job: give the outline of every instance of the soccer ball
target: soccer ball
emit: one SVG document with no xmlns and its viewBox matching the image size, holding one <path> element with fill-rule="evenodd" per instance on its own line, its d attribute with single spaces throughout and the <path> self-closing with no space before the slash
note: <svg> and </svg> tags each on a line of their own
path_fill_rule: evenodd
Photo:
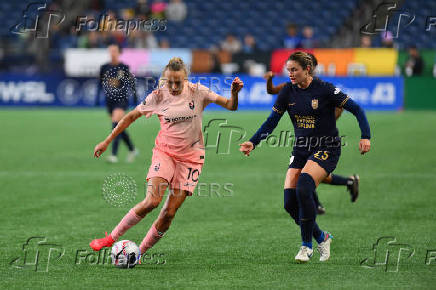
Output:
<svg viewBox="0 0 436 290">
<path fill-rule="evenodd" d="M 112 248 L 111 253 L 112 264 L 119 268 L 131 268 L 135 267 L 135 265 L 139 263 L 140 257 L 140 250 L 138 246 L 134 242 L 127 240 L 123 240 L 115 243 Z"/>
</svg>

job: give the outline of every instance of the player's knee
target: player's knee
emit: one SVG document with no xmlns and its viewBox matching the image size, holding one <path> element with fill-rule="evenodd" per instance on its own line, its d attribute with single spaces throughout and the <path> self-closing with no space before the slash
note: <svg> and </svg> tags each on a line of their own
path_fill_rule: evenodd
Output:
<svg viewBox="0 0 436 290">
<path fill-rule="evenodd" d="M 316 188 L 315 183 L 313 179 L 310 175 L 306 173 L 302 173 L 299 177 L 297 184 L 296 193 L 298 198 L 303 199 L 313 198 L 313 192 Z"/>
<path fill-rule="evenodd" d="M 161 215 L 164 221 L 170 221 L 175 217 L 176 211 L 175 209 L 167 207 L 164 207 L 162 210 L 162 215 Z"/>
<path fill-rule="evenodd" d="M 159 200 L 151 199 L 149 200 L 145 199 L 145 200 L 141 202 L 141 207 L 148 212 L 151 211 L 159 206 Z"/>
<path fill-rule="evenodd" d="M 299 219 L 314 219 L 316 216 L 316 208 L 315 203 L 313 197 L 313 193 L 316 188 L 315 183 L 313 179 L 310 175 L 306 173 L 302 173 L 299 178 L 297 185 L 297 198 L 300 210 L 299 213 Z"/>
</svg>

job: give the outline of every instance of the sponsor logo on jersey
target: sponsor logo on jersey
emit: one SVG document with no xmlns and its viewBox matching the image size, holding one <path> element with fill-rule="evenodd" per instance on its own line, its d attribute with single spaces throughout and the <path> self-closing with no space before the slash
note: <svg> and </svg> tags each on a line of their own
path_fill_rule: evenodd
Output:
<svg viewBox="0 0 436 290">
<path fill-rule="evenodd" d="M 174 122 L 189 121 L 198 116 L 196 115 L 190 115 L 192 116 L 188 116 L 172 117 L 166 117 L 164 118 L 166 122 Z"/>
<path fill-rule="evenodd" d="M 318 99 L 313 99 L 311 103 L 313 109 L 316 110 L 318 107 Z"/>
</svg>

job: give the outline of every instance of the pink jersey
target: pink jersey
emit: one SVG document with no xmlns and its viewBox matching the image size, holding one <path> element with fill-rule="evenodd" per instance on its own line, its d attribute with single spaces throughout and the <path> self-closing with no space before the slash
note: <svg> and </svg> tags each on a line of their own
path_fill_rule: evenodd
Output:
<svg viewBox="0 0 436 290">
<path fill-rule="evenodd" d="M 203 163 L 205 158 L 204 145 L 202 130 L 202 114 L 205 107 L 212 102 L 215 102 L 218 95 L 206 87 L 200 84 L 195 84 L 185 81 L 184 89 L 180 95 L 171 95 L 166 87 L 154 91 L 148 95 L 144 102 L 136 107 L 136 110 L 148 118 L 155 114 L 159 117 L 161 128 L 155 140 L 155 149 L 158 149 L 179 160 L 196 163 Z"/>
</svg>

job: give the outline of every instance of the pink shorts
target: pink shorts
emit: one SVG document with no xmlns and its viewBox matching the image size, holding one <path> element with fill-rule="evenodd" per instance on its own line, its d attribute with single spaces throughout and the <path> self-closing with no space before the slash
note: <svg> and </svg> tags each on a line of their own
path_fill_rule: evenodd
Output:
<svg viewBox="0 0 436 290">
<path fill-rule="evenodd" d="M 198 163 L 184 162 L 179 161 L 170 156 L 161 150 L 153 149 L 152 162 L 148 172 L 146 180 L 148 181 L 151 178 L 156 177 L 160 177 L 168 181 L 171 189 L 178 189 L 188 191 L 191 196 L 193 192 L 198 183 L 199 178 L 203 165 L 202 163 Z"/>
</svg>

